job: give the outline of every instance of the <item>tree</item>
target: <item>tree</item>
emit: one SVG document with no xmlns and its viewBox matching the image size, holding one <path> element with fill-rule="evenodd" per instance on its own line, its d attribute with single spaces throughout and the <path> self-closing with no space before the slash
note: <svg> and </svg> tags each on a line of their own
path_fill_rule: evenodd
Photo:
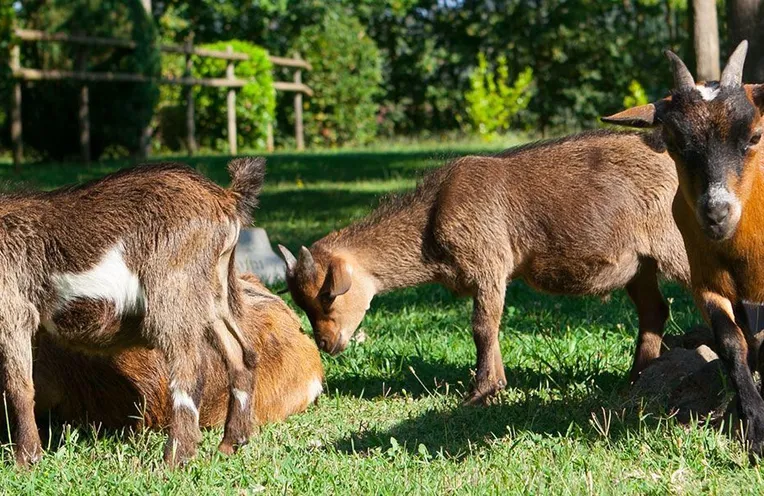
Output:
<svg viewBox="0 0 764 496">
<path fill-rule="evenodd" d="M 693 0 L 692 4 L 694 21 L 693 28 L 694 47 L 696 56 L 697 78 L 704 81 L 718 80 L 720 76 L 718 23 L 715 0 Z"/>
<path fill-rule="evenodd" d="M 744 81 L 764 82 L 764 34 L 762 30 L 764 26 L 764 0 L 727 0 L 727 7 L 729 38 L 729 46 L 732 51 L 742 40 L 747 39 L 750 45 L 744 71 Z"/>
</svg>

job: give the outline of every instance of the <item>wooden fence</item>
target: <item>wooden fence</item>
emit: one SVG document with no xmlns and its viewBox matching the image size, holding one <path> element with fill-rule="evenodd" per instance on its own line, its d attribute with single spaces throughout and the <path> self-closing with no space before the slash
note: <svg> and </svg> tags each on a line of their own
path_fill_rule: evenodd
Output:
<svg viewBox="0 0 764 496">
<path fill-rule="evenodd" d="M 22 85 L 24 81 L 69 80 L 83 82 L 78 98 L 81 155 L 84 162 L 90 162 L 89 82 L 151 82 L 187 86 L 201 86 L 227 88 L 227 107 L 229 151 L 232 155 L 237 153 L 235 104 L 237 88 L 243 87 L 248 81 L 234 77 L 234 63 L 250 59 L 247 54 L 234 52 L 230 45 L 226 52 L 197 48 L 189 41 L 183 45 L 159 45 L 160 52 L 184 54 L 186 58 L 185 74 L 181 77 L 154 77 L 133 73 L 107 72 L 87 72 L 87 51 L 83 50 L 75 62 L 75 70 L 45 70 L 23 67 L 20 60 L 20 47 L 17 43 L 12 49 L 10 63 L 15 82 L 13 93 L 11 113 L 11 133 L 14 163 L 18 166 L 23 159 L 22 118 Z M 298 150 L 304 150 L 302 106 L 303 94 L 312 96 L 312 90 L 302 82 L 302 70 L 312 70 L 310 63 L 298 57 L 290 58 L 270 56 L 273 66 L 295 69 L 293 82 L 274 81 L 274 88 L 278 91 L 294 92 L 295 128 L 296 145 Z M 134 49 L 138 45 L 131 40 L 95 37 L 76 34 L 50 33 L 35 30 L 15 29 L 15 35 L 21 42 L 58 42 L 83 45 L 87 47 L 108 47 Z M 227 60 L 226 77 L 216 78 L 192 78 L 192 55 Z M 189 153 L 196 152 L 193 94 L 186 90 L 186 104 L 187 146 Z M 273 130 L 270 124 L 267 130 L 267 147 L 270 152 L 273 148 Z M 146 132 L 143 138 L 142 148 L 148 149 L 151 132 Z"/>
</svg>

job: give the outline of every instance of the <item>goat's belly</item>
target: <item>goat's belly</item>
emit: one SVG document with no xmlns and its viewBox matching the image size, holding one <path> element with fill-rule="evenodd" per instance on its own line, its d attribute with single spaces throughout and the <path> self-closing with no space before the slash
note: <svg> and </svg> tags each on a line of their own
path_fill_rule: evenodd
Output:
<svg viewBox="0 0 764 496">
<path fill-rule="evenodd" d="M 118 315 L 116 306 L 112 301 L 101 299 L 75 299 L 56 311 L 50 318 L 43 321 L 43 325 L 46 330 L 68 346 L 89 351 L 102 352 L 109 352 L 136 346 L 145 346 L 140 329 L 142 322 L 142 315 Z"/>
<path fill-rule="evenodd" d="M 93 267 L 81 272 L 62 272 L 52 274 L 50 280 L 52 298 L 43 314 L 42 323 L 46 330 L 68 345 L 93 351 L 105 351 L 142 344 L 140 326 L 146 305 L 144 289 L 136 274 L 129 268 L 125 260 L 123 244 L 118 241 Z"/>
<path fill-rule="evenodd" d="M 525 267 L 522 277 L 528 284 L 538 290 L 550 293 L 582 295 L 589 294 L 604 294 L 623 287 L 633 278 L 639 267 L 638 257 L 632 253 L 625 253 L 615 257 L 596 256 L 569 258 L 562 256 L 536 257 Z"/>
</svg>

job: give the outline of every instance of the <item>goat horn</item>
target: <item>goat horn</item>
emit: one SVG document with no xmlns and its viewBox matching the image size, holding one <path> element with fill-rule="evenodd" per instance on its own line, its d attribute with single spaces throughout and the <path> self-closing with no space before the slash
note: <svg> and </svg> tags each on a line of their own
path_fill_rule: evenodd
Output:
<svg viewBox="0 0 764 496">
<path fill-rule="evenodd" d="M 307 247 L 302 246 L 299 253 L 298 260 L 299 269 L 304 273 L 310 275 L 312 278 L 316 273 L 316 267 L 315 262 L 311 253 Z"/>
<path fill-rule="evenodd" d="M 738 87 L 742 84 L 743 70 L 748 47 L 748 40 L 743 40 L 731 55 L 721 75 L 720 84 L 723 87 Z"/>
<path fill-rule="evenodd" d="M 695 88 L 695 81 L 690 71 L 680 57 L 670 50 L 667 50 L 663 53 L 668 57 L 672 64 L 672 68 L 674 76 L 674 83 L 675 89 L 679 90 L 689 88 Z"/>
<path fill-rule="evenodd" d="M 279 243 L 278 248 L 286 264 L 287 270 L 287 274 L 289 275 L 293 274 L 297 261 L 296 259 L 289 249 Z"/>
</svg>

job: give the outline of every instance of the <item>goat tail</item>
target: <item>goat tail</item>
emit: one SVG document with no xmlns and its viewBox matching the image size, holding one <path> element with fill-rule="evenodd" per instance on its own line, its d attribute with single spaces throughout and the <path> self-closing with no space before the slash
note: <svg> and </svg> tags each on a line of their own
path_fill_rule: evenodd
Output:
<svg viewBox="0 0 764 496">
<path fill-rule="evenodd" d="M 258 198 L 264 182 L 266 161 L 263 157 L 243 157 L 231 160 L 228 165 L 228 169 L 231 180 L 230 192 L 231 190 L 237 198 L 237 205 L 236 205 L 238 216 L 244 226 L 249 225 L 252 219 L 252 212 L 258 204 Z"/>
</svg>

